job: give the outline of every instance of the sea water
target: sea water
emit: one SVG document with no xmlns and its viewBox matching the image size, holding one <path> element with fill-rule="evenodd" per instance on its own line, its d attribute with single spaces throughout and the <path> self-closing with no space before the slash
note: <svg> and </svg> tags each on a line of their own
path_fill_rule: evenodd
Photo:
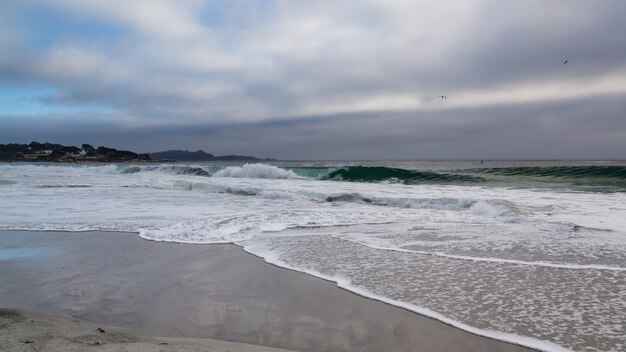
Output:
<svg viewBox="0 0 626 352">
<path fill-rule="evenodd" d="M 414 162 L 384 161 L 380 162 L 291 162 L 236 165 L 207 163 L 187 164 L 0 164 L 0 229 L 133 231 L 148 240 L 188 243 L 233 243 L 271 263 L 337 282 L 344 289 L 427 315 L 470 332 L 547 351 L 626 351 L 626 162 L 516 162 L 504 161 Z"/>
</svg>

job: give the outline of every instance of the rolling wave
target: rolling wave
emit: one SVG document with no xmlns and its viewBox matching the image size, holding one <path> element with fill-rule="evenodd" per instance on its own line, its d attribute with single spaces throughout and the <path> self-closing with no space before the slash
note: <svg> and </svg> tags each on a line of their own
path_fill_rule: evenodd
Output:
<svg viewBox="0 0 626 352">
<path fill-rule="evenodd" d="M 313 167 L 301 166 L 278 166 L 259 163 L 236 166 L 200 165 L 182 165 L 118 166 L 117 173 L 132 174 L 143 172 L 158 172 L 170 174 L 209 177 L 247 178 L 270 179 L 300 179 L 353 182 L 382 183 L 397 183 L 409 185 L 426 184 L 489 185 L 507 185 L 518 186 L 523 184 L 543 187 L 547 184 L 552 184 L 558 187 L 576 185 L 600 191 L 618 192 L 626 190 L 626 166 L 614 165 L 570 166 L 537 166 L 482 168 L 447 170 L 417 170 L 379 166 L 317 166 Z"/>
<path fill-rule="evenodd" d="M 125 166 L 120 168 L 117 172 L 124 174 L 132 174 L 142 172 L 160 172 L 172 174 L 187 175 L 204 176 L 211 177 L 211 172 L 202 167 L 198 166 L 184 165 L 160 165 L 156 166 Z"/>
<path fill-rule="evenodd" d="M 626 166 L 612 165 L 595 165 L 593 166 L 564 166 L 524 167 L 511 167 L 495 168 L 473 169 L 467 170 L 472 172 L 505 176 L 519 176 L 540 177 L 563 178 L 596 178 L 621 180 L 626 181 Z"/>
<path fill-rule="evenodd" d="M 432 171 L 424 171 L 410 170 L 377 166 L 347 166 L 331 171 L 321 179 L 362 182 L 374 182 L 393 181 L 406 184 L 429 183 L 475 183 L 484 182 L 485 178 L 461 174 L 447 173 L 443 173 Z"/>
<path fill-rule="evenodd" d="M 224 177 L 247 178 L 281 179 L 291 179 L 306 178 L 301 176 L 300 176 L 293 171 L 266 164 L 245 164 L 242 166 L 230 166 L 216 172 L 211 176 L 216 177 Z"/>
</svg>

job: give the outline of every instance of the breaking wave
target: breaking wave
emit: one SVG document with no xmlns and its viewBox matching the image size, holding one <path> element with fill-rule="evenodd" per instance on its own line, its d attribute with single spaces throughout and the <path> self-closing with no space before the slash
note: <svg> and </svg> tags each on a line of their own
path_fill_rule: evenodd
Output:
<svg viewBox="0 0 626 352">
<path fill-rule="evenodd" d="M 292 179 L 305 178 L 298 175 L 293 171 L 280 168 L 275 166 L 264 164 L 246 164 L 242 166 L 230 166 L 216 172 L 211 176 L 216 177 L 224 177 L 247 178 L 281 179 Z"/>
<path fill-rule="evenodd" d="M 446 173 L 442 173 L 431 171 L 421 171 L 375 166 L 347 166 L 335 170 L 328 173 L 323 179 L 363 182 L 374 182 L 393 181 L 406 184 L 429 183 L 477 183 L 485 181 L 485 178 L 460 174 Z"/>
<path fill-rule="evenodd" d="M 123 174 L 132 174 L 142 172 L 160 172 L 172 174 L 186 175 L 205 176 L 211 176 L 211 172 L 202 167 L 198 166 L 180 165 L 161 165 L 157 166 L 127 166 L 119 168 L 119 172 Z"/>
<path fill-rule="evenodd" d="M 211 165 L 151 165 L 145 166 L 133 165 L 118 166 L 114 173 L 131 174 L 146 172 L 159 172 L 168 174 L 210 177 L 249 178 L 264 179 L 302 179 L 353 182 L 382 183 L 396 183 L 409 185 L 426 184 L 438 184 L 520 186 L 525 183 L 542 187 L 546 184 L 552 184 L 560 187 L 573 185 L 593 188 L 597 191 L 621 192 L 626 190 L 626 166 L 613 165 L 609 166 L 535 166 L 461 169 L 451 170 L 417 170 L 379 166 L 283 166 L 255 163 L 238 166 Z"/>
</svg>

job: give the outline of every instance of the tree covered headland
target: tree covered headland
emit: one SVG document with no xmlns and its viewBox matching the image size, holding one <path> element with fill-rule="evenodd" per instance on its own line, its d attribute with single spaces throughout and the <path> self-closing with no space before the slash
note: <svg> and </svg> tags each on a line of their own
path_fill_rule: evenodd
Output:
<svg viewBox="0 0 626 352">
<path fill-rule="evenodd" d="M 47 143 L 41 143 L 33 141 L 29 144 L 0 144 L 0 161 L 40 161 L 63 162 L 119 162 L 142 161 L 152 161 L 151 157 L 147 154 L 139 154 L 131 151 L 121 150 L 101 146 L 96 148 L 88 144 L 83 144 L 81 148 L 74 146 L 66 146 L 59 144 Z"/>
</svg>

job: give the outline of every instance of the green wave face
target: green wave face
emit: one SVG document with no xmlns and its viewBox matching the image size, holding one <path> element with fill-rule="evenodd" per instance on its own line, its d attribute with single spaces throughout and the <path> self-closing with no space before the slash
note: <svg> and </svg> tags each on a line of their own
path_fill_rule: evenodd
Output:
<svg viewBox="0 0 626 352">
<path fill-rule="evenodd" d="M 449 168 L 436 169 L 426 168 L 416 169 L 414 165 L 409 165 L 405 168 L 379 165 L 346 165 L 340 166 L 322 165 L 318 166 L 292 165 L 273 166 L 264 164 L 258 167 L 260 174 L 256 176 L 253 169 L 246 177 L 268 177 L 264 173 L 268 167 L 278 173 L 289 171 L 304 179 L 377 183 L 392 182 L 410 185 L 423 184 L 449 184 L 514 187 L 565 188 L 575 190 L 599 192 L 626 192 L 626 165 L 608 165 L 506 166 L 479 168 Z M 140 172 L 162 172 L 175 174 L 212 177 L 215 173 L 225 169 L 226 165 L 205 164 L 207 165 L 140 165 L 120 166 L 119 173 L 130 174 Z M 248 165 L 251 170 L 258 166 L 254 165 Z"/>
<path fill-rule="evenodd" d="M 420 171 L 395 168 L 368 166 L 348 166 L 330 172 L 324 179 L 349 181 L 358 182 L 371 182 L 394 181 L 401 182 L 407 184 L 430 183 L 476 183 L 485 181 L 485 178 L 460 174 L 442 173 L 431 171 Z"/>
<path fill-rule="evenodd" d="M 284 169 L 293 171 L 298 175 L 304 177 L 314 179 L 321 179 L 326 177 L 331 171 L 336 169 L 334 167 L 324 166 L 298 166 L 296 167 L 283 167 Z"/>
<path fill-rule="evenodd" d="M 600 178 L 607 179 L 626 180 L 626 166 L 610 165 L 612 166 L 561 166 L 539 167 L 516 167 L 496 168 L 474 169 L 470 171 L 505 176 L 519 176 L 542 177 L 567 178 Z"/>
</svg>

